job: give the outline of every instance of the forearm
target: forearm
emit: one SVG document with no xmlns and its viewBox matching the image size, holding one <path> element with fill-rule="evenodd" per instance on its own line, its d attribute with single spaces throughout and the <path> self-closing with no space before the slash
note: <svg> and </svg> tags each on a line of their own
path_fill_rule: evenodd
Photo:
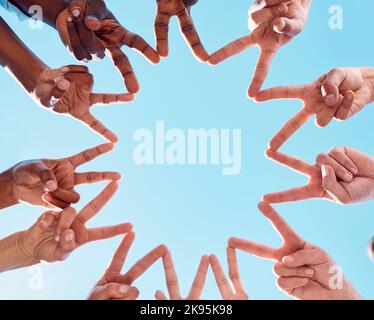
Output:
<svg viewBox="0 0 374 320">
<path fill-rule="evenodd" d="M 0 174 L 0 209 L 3 209 L 17 204 L 18 202 L 14 197 L 12 192 L 11 175 L 10 169 Z"/>
<path fill-rule="evenodd" d="M 9 0 L 12 4 L 19 8 L 21 11 L 27 15 L 30 15 L 29 9 L 33 6 L 40 6 L 43 12 L 42 13 L 43 21 L 54 27 L 55 27 L 56 23 L 57 16 L 67 7 L 68 0 Z"/>
<path fill-rule="evenodd" d="M 18 232 L 4 239 L 0 240 L 0 272 L 3 272 L 25 267 L 33 265 L 39 263 L 36 259 L 32 258 L 23 248 L 21 244 L 21 238 L 24 232 Z"/>
<path fill-rule="evenodd" d="M 2 18 L 0 16 L 0 37 L 1 41 L 0 46 L 0 64 L 5 68 L 10 71 L 29 93 L 34 91 L 40 73 L 47 67 L 37 56 L 33 54 L 17 36 Z"/>
</svg>

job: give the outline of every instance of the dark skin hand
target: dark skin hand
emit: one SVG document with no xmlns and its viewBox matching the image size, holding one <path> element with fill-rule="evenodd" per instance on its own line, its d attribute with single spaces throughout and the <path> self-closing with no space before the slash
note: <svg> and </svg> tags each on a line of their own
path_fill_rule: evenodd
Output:
<svg viewBox="0 0 374 320">
<path fill-rule="evenodd" d="M 65 208 L 79 201 L 80 196 L 74 189 L 77 185 L 95 183 L 103 181 L 118 181 L 122 176 L 116 172 L 93 172 L 77 173 L 76 169 L 80 166 L 112 150 L 113 144 L 104 144 L 81 152 L 76 155 L 60 159 L 45 159 L 25 161 L 18 164 L 7 171 L 0 175 L 0 181 L 7 181 L 1 184 L 1 190 L 11 190 L 6 196 L 0 198 L 0 208 L 4 208 L 13 204 L 21 202 L 49 208 Z"/>
<path fill-rule="evenodd" d="M 157 0 L 157 13 L 155 21 L 155 31 L 157 47 L 157 51 L 162 58 L 168 56 L 169 50 L 168 37 L 170 20 L 174 15 L 178 18 L 181 30 L 185 38 L 195 57 L 201 62 L 205 62 L 209 59 L 209 55 L 202 44 L 193 23 L 190 13 L 190 9 L 189 5 L 195 4 L 197 1 L 167 0 Z"/>
<path fill-rule="evenodd" d="M 131 32 L 124 27 L 107 7 L 103 0 L 75 0 L 70 2 L 69 6 L 58 15 L 56 23 L 56 27 L 63 42 L 78 60 L 87 61 L 97 58 L 104 58 L 106 53 L 110 56 L 113 62 L 124 79 L 126 87 L 130 93 L 135 93 L 139 91 L 139 83 L 130 62 L 127 57 L 121 50 L 121 46 L 127 46 L 137 51 L 145 57 L 150 63 L 158 63 L 160 59 L 159 55 L 143 38 L 136 34 Z"/>
</svg>

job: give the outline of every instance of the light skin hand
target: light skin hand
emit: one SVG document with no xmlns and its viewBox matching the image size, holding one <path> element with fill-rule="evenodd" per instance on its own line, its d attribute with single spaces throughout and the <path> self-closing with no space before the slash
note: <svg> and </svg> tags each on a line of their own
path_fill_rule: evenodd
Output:
<svg viewBox="0 0 374 320">
<path fill-rule="evenodd" d="M 171 300 L 200 300 L 202 294 L 206 279 L 209 266 L 209 256 L 203 256 L 200 262 L 197 273 L 190 291 L 187 297 L 183 298 L 180 292 L 178 277 L 176 272 L 170 251 L 168 251 L 163 257 L 163 264 L 165 272 L 165 278 L 167 285 L 169 295 Z M 161 291 L 157 291 L 155 295 L 156 300 L 168 300 L 167 296 Z"/>
<path fill-rule="evenodd" d="M 260 258 L 275 261 L 274 272 L 277 276 L 277 284 L 279 288 L 287 294 L 297 299 L 304 300 L 341 300 L 345 299 L 350 300 L 361 299 L 359 295 L 348 281 L 344 277 L 342 280 L 342 288 L 335 288 L 330 285 L 330 280 L 335 273 L 330 273 L 331 268 L 336 266 L 335 262 L 321 249 L 314 245 L 304 241 L 270 205 L 264 202 L 259 204 L 259 209 L 272 224 L 275 229 L 283 239 L 283 245 L 279 248 L 272 248 L 267 246 L 242 239 L 232 238 L 228 241 L 230 246 L 254 255 Z"/>
<path fill-rule="evenodd" d="M 255 99 L 258 102 L 262 102 L 277 99 L 294 99 L 303 101 L 303 108 L 294 117 L 290 119 L 271 141 L 269 145 L 273 150 L 277 150 L 298 130 L 312 117 L 316 115 L 316 124 L 320 127 L 326 127 L 334 118 L 338 120 L 343 121 L 348 119 L 363 109 L 368 104 L 374 101 L 373 86 L 374 72 L 374 68 L 338 68 L 331 71 L 312 83 L 307 85 L 278 87 L 264 90 L 258 93 Z"/>
<path fill-rule="evenodd" d="M 315 165 L 309 164 L 302 160 L 277 152 L 270 150 L 267 151 L 267 156 L 276 162 L 309 177 L 307 185 L 285 191 L 268 194 L 263 197 L 263 200 L 269 203 L 279 203 L 299 201 L 309 199 L 320 198 L 341 204 L 352 204 L 364 202 L 374 199 L 374 184 L 373 179 L 374 159 L 361 152 L 347 147 L 338 147 L 333 149 L 327 154 L 320 154 L 317 158 Z"/>
<path fill-rule="evenodd" d="M 254 12 L 249 12 L 257 27 L 251 34 L 238 39 L 227 45 L 211 55 L 208 62 L 213 66 L 256 45 L 260 48 L 260 54 L 252 80 L 248 90 L 248 96 L 254 98 L 261 88 L 269 72 L 271 63 L 279 49 L 293 39 L 293 37 L 300 33 L 306 24 L 311 3 L 311 0 L 292 0 L 288 1 L 280 0 L 268 0 L 264 8 Z"/>
<path fill-rule="evenodd" d="M 237 259 L 236 250 L 232 247 L 227 247 L 227 258 L 229 270 L 229 274 L 230 282 L 227 278 L 216 255 L 211 255 L 209 258 L 211 267 L 213 271 L 217 285 L 221 294 L 222 298 L 225 300 L 248 300 L 249 298 L 245 290 L 240 277 Z"/>
<path fill-rule="evenodd" d="M 134 265 L 128 272 L 121 274 L 121 271 L 125 262 L 129 251 L 135 239 L 135 233 L 130 231 L 124 238 L 114 255 L 111 263 L 105 273 L 92 290 L 88 298 L 90 300 L 134 300 L 138 297 L 139 293 L 138 289 L 132 285 L 139 278 L 154 264 L 163 256 L 166 254 L 167 250 L 166 246 L 161 245 L 154 249 L 149 253 L 137 262 Z"/>
<path fill-rule="evenodd" d="M 132 229 L 132 225 L 128 223 L 105 227 L 87 228 L 86 224 L 95 216 L 99 213 L 102 208 L 107 204 L 116 192 L 119 185 L 115 182 L 110 182 L 107 186 L 98 196 L 89 203 L 78 213 L 72 208 L 67 208 L 60 212 L 47 212 L 41 216 L 37 222 L 29 229 L 21 233 L 19 240 L 19 247 L 26 257 L 31 257 L 36 261 L 40 261 L 53 262 L 65 260 L 71 252 L 84 245 L 90 242 L 102 240 L 128 233 Z"/>
<path fill-rule="evenodd" d="M 47 68 L 42 71 L 37 81 L 33 95 L 38 102 L 43 106 L 57 113 L 70 116 L 82 122 L 92 130 L 107 140 L 114 143 L 118 141 L 117 136 L 92 115 L 90 108 L 96 105 L 106 105 L 130 102 L 134 99 L 134 95 L 124 93 L 120 94 L 92 93 L 94 80 L 87 67 L 83 66 L 70 65 L 57 69 L 51 69 Z"/>
<path fill-rule="evenodd" d="M 195 28 L 188 8 L 182 0 L 157 0 L 157 13 L 154 25 L 157 47 L 157 51 L 161 57 L 167 57 L 169 52 L 169 39 L 168 41 L 169 25 L 170 21 L 173 16 L 177 16 L 180 27 L 185 39 L 196 59 L 202 62 L 207 62 L 209 55 L 202 44 L 198 34 Z"/>
<path fill-rule="evenodd" d="M 139 84 L 133 69 L 128 58 L 121 50 L 122 45 L 132 48 L 141 54 L 151 63 L 157 63 L 161 60 L 158 54 L 143 38 L 136 34 L 129 31 L 122 25 L 108 8 L 103 0 L 73 0 L 67 8 L 59 14 L 56 24 L 61 38 L 63 42 L 78 60 L 88 61 L 94 58 L 103 58 L 106 52 L 110 57 L 120 73 L 123 76 L 126 87 L 130 93 L 135 93 L 139 91 Z"/>
<path fill-rule="evenodd" d="M 12 193 L 12 197 L 18 202 L 24 202 L 33 205 L 43 206 L 49 208 L 65 208 L 79 201 L 80 195 L 75 191 L 75 187 L 82 184 L 90 184 L 105 181 L 118 181 L 122 176 L 116 172 L 93 172 L 77 173 L 76 169 L 80 166 L 89 162 L 113 149 L 113 144 L 104 144 L 87 150 L 70 157 L 55 160 L 53 159 L 46 159 L 25 161 L 20 163 L 8 170 L 10 178 L 9 182 Z"/>
</svg>

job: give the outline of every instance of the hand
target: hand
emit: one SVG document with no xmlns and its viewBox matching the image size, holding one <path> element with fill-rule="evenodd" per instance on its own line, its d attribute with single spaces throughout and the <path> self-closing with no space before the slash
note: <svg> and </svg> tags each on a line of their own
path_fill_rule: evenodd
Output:
<svg viewBox="0 0 374 320">
<path fill-rule="evenodd" d="M 311 0 L 266 0 L 266 6 L 256 12 L 250 13 L 252 18 L 256 23 L 256 29 L 249 35 L 238 39 L 227 45 L 210 56 L 209 61 L 210 65 L 215 65 L 256 45 L 260 48 L 260 54 L 251 84 L 248 90 L 248 96 L 253 98 L 260 90 L 266 78 L 270 68 L 271 63 L 278 50 L 295 36 L 302 31 L 307 21 L 309 11 L 311 4 Z"/>
<path fill-rule="evenodd" d="M 120 48 L 125 45 L 136 50 L 152 63 L 158 63 L 160 60 L 158 53 L 140 36 L 129 31 L 121 25 L 112 12 L 108 10 L 103 0 L 72 0 L 68 8 L 58 15 L 56 26 L 63 42 L 75 56 L 79 60 L 90 60 L 95 57 L 103 58 L 106 50 L 115 65 L 123 77 L 127 88 L 130 93 L 135 93 L 139 91 L 139 86 L 138 81 L 131 65 L 126 55 L 122 52 Z"/>
<path fill-rule="evenodd" d="M 130 232 L 124 238 L 114 255 L 110 265 L 101 279 L 100 279 L 91 292 L 88 299 L 93 300 L 135 300 L 139 294 L 138 288 L 133 287 L 133 283 L 141 276 L 159 259 L 167 253 L 167 248 L 163 245 L 156 248 L 141 259 L 125 274 L 120 274 L 132 244 L 135 238 L 135 232 Z"/>
<path fill-rule="evenodd" d="M 112 144 L 104 144 L 82 152 L 76 155 L 70 157 L 54 160 L 50 159 L 34 160 L 22 162 L 10 169 L 11 181 L 11 188 L 13 196 L 18 202 L 25 202 L 29 204 L 43 206 L 49 208 L 66 208 L 72 203 L 78 203 L 80 196 L 74 189 L 77 185 L 84 184 L 89 184 L 108 180 L 119 180 L 122 176 L 116 172 L 96 172 L 76 173 L 76 168 L 114 149 Z"/>
<path fill-rule="evenodd" d="M 264 196 L 263 200 L 269 203 L 276 203 L 291 202 L 316 198 L 321 198 L 341 204 L 351 204 L 368 201 L 374 199 L 374 184 L 373 180 L 374 160 L 366 155 L 356 150 L 345 147 L 332 149 L 329 154 L 320 154 L 317 158 L 316 165 L 311 165 L 303 161 L 281 153 L 270 150 L 267 151 L 267 156 L 277 162 L 296 171 L 309 177 L 309 181 L 307 185 L 302 187 L 291 189 L 286 191 L 269 194 Z"/>
<path fill-rule="evenodd" d="M 21 234 L 19 240 L 19 248 L 23 251 L 25 256 L 32 258 L 36 261 L 40 261 L 53 262 L 65 260 L 70 253 L 79 247 L 90 242 L 111 238 L 131 231 L 132 225 L 128 223 L 106 227 L 100 227 L 88 229 L 85 224 L 92 219 L 109 201 L 118 189 L 118 184 L 115 182 L 111 182 L 96 198 L 89 203 L 77 214 L 73 208 L 67 208 L 60 212 L 48 212 L 42 215 L 36 223 L 29 229 Z"/>
<path fill-rule="evenodd" d="M 268 204 L 264 202 L 259 204 L 259 208 L 283 239 L 283 245 L 278 249 L 269 247 L 246 240 L 235 238 L 229 239 L 229 245 L 234 248 L 239 249 L 264 259 L 272 260 L 277 262 L 274 266 L 274 272 L 277 276 L 277 284 L 280 289 L 292 297 L 303 300 L 323 300 L 361 299 L 359 295 L 347 280 L 340 274 L 337 278 L 337 284 L 332 281 L 334 276 L 333 267 L 337 267 L 335 263 L 328 254 L 321 249 L 314 245 L 304 241 L 300 236 L 296 234 L 283 218 Z M 338 286 L 333 287 L 334 284 Z"/>
<path fill-rule="evenodd" d="M 229 282 L 224 273 L 218 259 L 215 255 L 210 256 L 209 260 L 219 289 L 222 297 L 225 300 L 248 300 L 248 296 L 241 281 L 240 277 L 235 249 L 228 247 L 227 250 L 227 257 L 229 269 L 229 275 L 231 282 L 233 286 Z"/>
<path fill-rule="evenodd" d="M 270 147 L 276 151 L 299 129 L 314 115 L 316 116 L 316 124 L 320 127 L 325 127 L 335 118 L 342 121 L 351 117 L 361 110 L 368 104 L 374 100 L 373 87 L 372 81 L 374 74 L 371 68 L 343 68 L 339 69 L 335 69 L 324 75 L 313 83 L 300 86 L 276 87 L 259 92 L 256 97 L 256 101 L 261 102 L 276 99 L 297 99 L 303 101 L 303 109 L 299 112 L 290 120 L 286 124 L 270 142 Z"/>
<path fill-rule="evenodd" d="M 209 266 L 209 260 L 208 256 L 203 256 L 201 260 L 200 264 L 189 294 L 185 299 L 181 295 L 179 285 L 178 277 L 173 262 L 171 253 L 168 251 L 163 257 L 163 262 L 165 273 L 165 277 L 171 301 L 172 300 L 196 300 L 200 300 L 205 283 Z M 156 300 L 166 300 L 168 299 L 165 294 L 161 291 L 157 291 L 155 295 Z"/>
<path fill-rule="evenodd" d="M 168 35 L 170 19 L 174 16 L 178 18 L 181 30 L 187 43 L 190 47 L 193 53 L 198 60 L 202 62 L 207 62 L 209 55 L 203 46 L 201 42 L 190 15 L 189 9 L 187 8 L 185 3 L 181 0 L 157 0 L 157 14 L 154 25 L 157 45 L 157 50 L 160 56 L 164 57 L 168 56 L 169 50 L 168 39 Z"/>
<path fill-rule="evenodd" d="M 93 77 L 89 72 L 87 67 L 70 65 L 57 69 L 46 69 L 40 74 L 33 94 L 35 98 L 41 105 L 50 109 L 57 113 L 68 115 L 82 122 L 104 138 L 111 142 L 115 143 L 119 140 L 114 133 L 107 128 L 91 114 L 90 107 L 97 105 L 106 105 L 116 103 L 123 103 L 132 101 L 135 97 L 131 94 L 118 94 L 92 93 L 94 81 Z"/>
</svg>

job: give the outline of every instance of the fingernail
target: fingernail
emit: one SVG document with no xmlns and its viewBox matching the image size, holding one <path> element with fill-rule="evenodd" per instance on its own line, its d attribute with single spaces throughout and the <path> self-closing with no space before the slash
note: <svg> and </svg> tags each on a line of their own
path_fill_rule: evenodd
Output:
<svg viewBox="0 0 374 320">
<path fill-rule="evenodd" d="M 128 292 L 128 286 L 124 285 L 123 285 L 121 286 L 120 286 L 118 291 L 120 292 L 118 293 L 125 294 Z"/>
<path fill-rule="evenodd" d="M 285 27 L 286 26 L 286 22 L 284 20 L 280 20 L 274 27 L 274 30 L 277 32 L 282 32 L 282 31 Z"/>
<path fill-rule="evenodd" d="M 357 175 L 358 173 L 358 169 L 354 167 L 353 166 L 350 170 L 353 175 Z"/>
<path fill-rule="evenodd" d="M 72 233 L 70 233 L 65 236 L 65 241 L 69 242 L 73 240 L 74 238 L 74 234 Z"/>
<path fill-rule="evenodd" d="M 277 7 L 277 11 L 280 13 L 282 13 L 286 12 L 287 8 L 287 6 L 283 4 Z"/>
<path fill-rule="evenodd" d="M 313 275 L 314 273 L 314 269 L 310 268 L 309 268 L 305 270 L 305 274 L 308 275 Z"/>
<path fill-rule="evenodd" d="M 290 256 L 287 256 L 282 259 L 283 261 L 284 262 L 289 263 L 293 263 L 295 261 L 294 257 Z"/>
<path fill-rule="evenodd" d="M 46 189 L 48 192 L 53 191 L 57 189 L 57 185 L 55 181 L 49 180 L 51 181 L 47 181 L 45 187 L 46 185 Z"/>
<path fill-rule="evenodd" d="M 68 80 L 64 79 L 63 79 L 61 80 L 60 80 L 56 83 L 58 88 L 61 90 L 65 91 L 66 90 L 70 87 L 70 82 Z"/>
<path fill-rule="evenodd" d="M 47 228 L 48 226 L 47 222 L 43 220 L 41 222 L 40 220 L 39 226 L 42 228 Z"/>
<path fill-rule="evenodd" d="M 347 172 L 346 174 L 345 172 L 343 176 L 345 180 L 351 181 L 353 179 L 353 175 L 352 174 Z"/>
<path fill-rule="evenodd" d="M 309 280 L 305 278 L 303 278 L 302 281 L 304 284 L 307 284 Z"/>
<path fill-rule="evenodd" d="M 325 99 L 325 103 L 330 106 L 334 105 L 336 102 L 335 96 L 332 94 L 330 94 L 326 96 Z"/>
<path fill-rule="evenodd" d="M 349 100 L 353 100 L 354 98 L 354 94 L 351 92 L 347 92 L 349 93 L 346 93 L 345 97 Z"/>
<path fill-rule="evenodd" d="M 60 240 L 60 235 L 55 235 L 54 240 L 57 242 L 61 241 Z"/>
<path fill-rule="evenodd" d="M 80 14 L 80 10 L 78 9 L 74 9 L 72 12 L 72 13 L 74 17 L 78 17 Z"/>
</svg>

